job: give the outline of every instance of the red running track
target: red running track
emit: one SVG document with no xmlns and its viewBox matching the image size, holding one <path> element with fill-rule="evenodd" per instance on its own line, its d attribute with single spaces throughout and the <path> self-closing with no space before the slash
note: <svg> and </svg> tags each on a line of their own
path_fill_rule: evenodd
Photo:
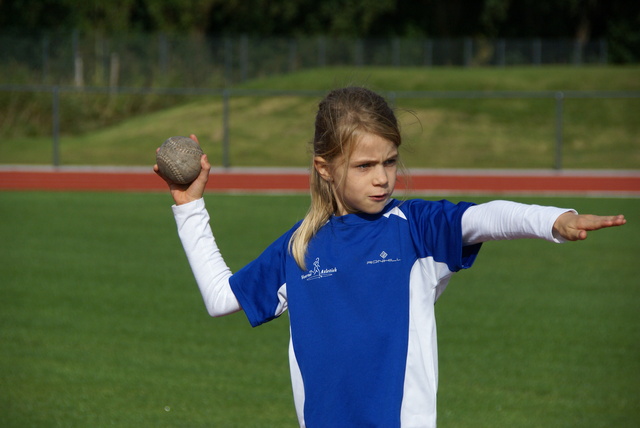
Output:
<svg viewBox="0 0 640 428">
<path fill-rule="evenodd" d="M 531 194 L 613 196 L 640 197 L 640 171 L 570 171 L 512 170 L 415 170 L 410 172 L 410 193 L 453 194 Z M 166 184 L 149 169 L 62 167 L 64 168 L 0 166 L 0 190 L 119 191 L 167 191 Z M 279 193 L 305 193 L 308 189 L 308 175 L 304 170 L 280 169 L 217 169 L 213 168 L 207 189 L 212 192 Z M 401 179 L 397 190 L 406 187 Z"/>
</svg>

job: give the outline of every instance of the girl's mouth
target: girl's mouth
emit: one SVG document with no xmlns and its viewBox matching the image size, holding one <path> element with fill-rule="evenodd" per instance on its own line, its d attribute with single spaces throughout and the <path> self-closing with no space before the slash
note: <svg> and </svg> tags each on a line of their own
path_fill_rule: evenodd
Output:
<svg viewBox="0 0 640 428">
<path fill-rule="evenodd" d="M 381 194 L 383 195 L 373 195 L 369 198 L 377 202 L 381 202 L 387 199 L 389 195 L 385 194 Z"/>
</svg>

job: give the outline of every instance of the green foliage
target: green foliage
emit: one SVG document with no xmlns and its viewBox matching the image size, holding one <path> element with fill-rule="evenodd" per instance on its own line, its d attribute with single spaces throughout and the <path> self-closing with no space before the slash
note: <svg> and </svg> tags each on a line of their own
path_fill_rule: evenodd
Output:
<svg viewBox="0 0 640 428">
<path fill-rule="evenodd" d="M 60 122 L 60 129 L 63 135 L 76 135 L 112 126 L 129 118 L 145 115 L 180 104 L 193 98 L 175 95 L 141 94 L 128 94 L 124 96 L 116 94 L 85 92 L 60 92 L 59 114 Z M 51 135 L 52 127 L 53 93 L 44 91 L 40 92 L 18 91 L 14 92 L 0 91 L 2 117 L 0 119 L 0 135 L 7 138 L 29 137 Z"/>
<path fill-rule="evenodd" d="M 0 352 L 0 426 L 8 428 L 31 426 L 64 427 L 296 427 L 287 360 L 288 326 L 287 316 L 252 330 L 242 314 L 216 319 L 208 318 L 176 234 L 168 194 L 0 192 L 1 239 Z M 640 214 L 639 199 L 576 199 L 530 198 L 517 201 L 573 207 L 584 213 L 611 214 L 624 212 L 631 221 L 620 229 L 595 232 L 584 242 L 559 245 L 529 240 L 485 244 L 474 268 L 456 275 L 437 305 L 440 351 L 439 427 L 637 427 L 640 415 L 635 398 L 640 394 L 640 361 L 638 265 L 632 262 L 640 236 L 637 219 Z M 205 198 L 212 217 L 212 226 L 227 263 L 237 271 L 305 213 L 307 196 L 237 196 L 206 194 Z M 481 202 L 485 198 L 455 198 Z"/>
<path fill-rule="evenodd" d="M 611 29 L 611 34 L 610 38 L 611 50 L 610 58 L 612 63 L 617 64 L 622 64 L 638 62 L 640 49 L 640 12 L 635 20 L 631 19 L 629 21 L 612 24 Z"/>
<path fill-rule="evenodd" d="M 217 35 L 246 34 L 262 37 L 269 36 L 317 35 L 370 37 L 419 36 L 446 38 L 451 37 L 513 37 L 573 38 L 582 42 L 592 39 L 606 38 L 615 41 L 622 25 L 638 28 L 639 9 L 637 2 L 612 2 L 604 0 L 572 1 L 532 0 L 489 0 L 469 2 L 454 1 L 358 0 L 325 0 L 321 2 L 306 0 L 269 1 L 265 0 L 116 0 L 108 2 L 79 2 L 75 0 L 15 0 L 0 2 L 0 27 L 5 32 L 28 34 L 65 30 L 96 31 L 107 34 L 142 31 L 149 32 L 213 34 Z M 636 37 L 625 31 L 622 37 Z M 638 61 L 637 51 L 631 60 Z M 619 44 L 627 44 L 623 38 Z"/>
</svg>

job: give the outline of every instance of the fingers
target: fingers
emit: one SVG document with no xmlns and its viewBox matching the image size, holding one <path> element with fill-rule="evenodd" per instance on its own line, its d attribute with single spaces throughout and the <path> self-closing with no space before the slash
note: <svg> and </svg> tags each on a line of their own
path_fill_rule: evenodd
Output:
<svg viewBox="0 0 640 428">
<path fill-rule="evenodd" d="M 566 240 L 571 241 L 575 241 L 584 240 L 587 238 L 588 234 L 586 230 L 582 229 L 577 229 L 569 228 L 562 233 L 562 235 Z"/>
<path fill-rule="evenodd" d="M 620 226 L 624 225 L 626 222 L 624 215 L 608 216 L 584 215 L 585 216 L 580 216 L 576 226 L 577 230 L 576 240 L 582 240 L 586 239 L 588 235 L 588 231 L 594 231 L 606 228 Z"/>
<path fill-rule="evenodd" d="M 622 215 L 612 216 L 611 221 L 611 226 L 620 226 L 626 224 L 626 218 L 621 214 Z"/>
<path fill-rule="evenodd" d="M 205 184 L 208 180 L 208 177 L 210 172 L 211 166 L 208 160 L 207 154 L 203 154 L 201 158 L 201 170 L 197 179 L 195 180 L 199 180 L 204 182 Z"/>
<path fill-rule="evenodd" d="M 623 225 L 627 222 L 623 215 L 611 216 L 604 216 L 586 215 L 582 217 L 578 223 L 577 227 L 584 230 L 598 230 L 603 228 L 619 226 Z"/>
<path fill-rule="evenodd" d="M 153 169 L 154 173 L 164 180 L 170 187 L 172 183 L 172 182 L 162 175 L 157 164 L 156 163 L 153 167 Z"/>
<path fill-rule="evenodd" d="M 205 154 L 203 154 L 201 158 L 201 165 L 202 169 L 210 170 L 211 166 L 210 162 L 208 160 L 208 156 Z"/>
<path fill-rule="evenodd" d="M 565 239 L 572 241 L 583 240 L 587 238 L 588 232 L 610 227 L 620 226 L 625 224 L 627 219 L 622 215 L 612 216 L 582 215 L 573 214 L 568 212 L 559 217 L 554 225 L 554 233 L 556 232 Z"/>
</svg>

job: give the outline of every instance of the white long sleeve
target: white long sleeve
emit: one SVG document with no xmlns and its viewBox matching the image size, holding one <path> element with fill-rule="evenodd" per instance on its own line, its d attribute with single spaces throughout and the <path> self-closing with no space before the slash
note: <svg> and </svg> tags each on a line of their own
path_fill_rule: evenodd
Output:
<svg viewBox="0 0 640 428">
<path fill-rule="evenodd" d="M 209 223 L 210 219 L 203 198 L 187 204 L 172 207 L 178 230 L 178 234 L 209 314 L 215 317 L 233 313 L 242 309 L 229 285 L 229 278 L 232 274 L 225 262 L 218 248 Z M 565 241 L 561 238 L 553 235 L 553 225 L 558 216 L 568 211 L 576 212 L 570 209 L 529 205 L 506 201 L 493 201 L 488 203 L 473 206 L 467 209 L 462 218 L 463 243 L 467 245 L 494 240 L 504 240 L 528 238 L 536 238 L 558 243 Z"/>
<path fill-rule="evenodd" d="M 531 238 L 544 239 L 551 242 L 561 243 L 566 241 L 562 238 L 553 234 L 553 226 L 557 218 L 562 214 L 568 212 L 575 212 L 575 210 L 544 206 L 524 204 L 500 200 L 469 207 L 462 217 L 462 225 L 463 241 L 465 245 L 469 245 L 486 241 Z"/>
<path fill-rule="evenodd" d="M 215 317 L 229 314 L 239 311 L 241 307 L 230 287 L 229 278 L 232 274 L 225 262 L 218 248 L 209 223 L 210 218 L 205 206 L 203 198 L 190 203 L 172 207 L 177 226 L 179 236 L 204 301 L 207 310 L 210 315 Z"/>
</svg>

